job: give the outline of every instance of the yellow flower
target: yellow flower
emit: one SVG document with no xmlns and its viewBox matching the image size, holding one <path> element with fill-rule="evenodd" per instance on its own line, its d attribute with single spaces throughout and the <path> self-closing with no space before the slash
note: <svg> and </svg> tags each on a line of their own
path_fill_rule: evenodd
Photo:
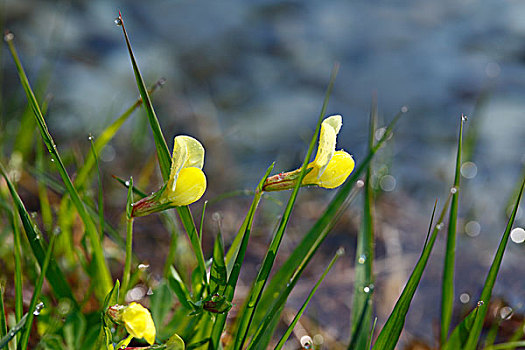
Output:
<svg viewBox="0 0 525 350">
<path fill-rule="evenodd" d="M 307 173 L 302 182 L 302 185 L 317 185 L 320 187 L 331 189 L 340 186 L 347 178 L 354 169 L 355 163 L 351 155 L 343 150 L 335 150 L 337 136 L 342 124 L 342 118 L 339 114 L 327 118 L 322 122 L 317 153 L 313 161 L 307 165 Z M 274 191 L 294 188 L 300 174 L 301 168 L 290 172 L 277 174 L 268 178 L 263 186 L 263 191 Z"/>
<path fill-rule="evenodd" d="M 121 319 L 128 333 L 135 338 L 144 338 L 151 346 L 155 341 L 156 331 L 155 326 L 150 313 L 148 309 L 145 308 L 140 304 L 133 302 L 124 308 L 121 314 Z"/>
<path fill-rule="evenodd" d="M 133 205 L 132 217 L 142 216 L 178 206 L 188 205 L 195 202 L 201 198 L 206 189 L 206 177 L 202 169 L 204 162 L 204 158 L 205 150 L 199 141 L 189 136 L 180 135 L 175 137 L 173 153 L 169 179 L 160 190 L 134 204 Z"/>
</svg>

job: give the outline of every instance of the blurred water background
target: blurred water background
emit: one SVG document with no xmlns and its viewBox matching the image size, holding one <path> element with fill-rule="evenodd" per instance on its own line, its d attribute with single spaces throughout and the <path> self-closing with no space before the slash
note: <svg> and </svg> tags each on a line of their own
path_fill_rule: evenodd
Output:
<svg viewBox="0 0 525 350">
<path fill-rule="evenodd" d="M 148 85 L 163 77 L 168 81 L 153 99 L 167 140 L 182 132 L 199 138 L 207 149 L 206 170 L 210 183 L 206 198 L 228 191 L 253 188 L 268 165 L 275 159 L 277 171 L 292 169 L 299 165 L 318 115 L 334 61 L 342 64 L 327 112 L 342 114 L 344 119 L 337 146 L 352 153 L 358 162 L 366 153 L 368 118 L 372 99 L 376 96 L 384 123 L 406 105 L 410 111 L 400 122 L 392 141 L 380 156 L 383 165 L 376 175 L 381 200 L 378 206 L 379 255 L 377 292 L 381 297 L 375 306 L 381 323 L 397 297 L 423 241 L 435 197 L 443 200 L 452 181 L 458 125 L 462 113 L 469 117 L 465 130 L 474 147 L 463 172 L 458 245 L 457 306 L 461 294 L 466 307 L 475 303 L 507 218 L 505 211 L 525 160 L 525 1 L 413 1 L 199 1 L 52 1 L 4 0 L 0 2 L 0 17 L 4 27 L 16 33 L 16 44 L 31 80 L 42 85 L 41 97 L 52 95 L 47 117 L 61 150 L 71 146 L 87 150 L 87 134 L 97 134 L 137 99 L 138 94 L 121 31 L 112 21 L 121 10 L 139 64 Z M 137 176 L 153 149 L 143 111 L 130 119 L 105 152 L 102 158 L 107 175 Z M 348 338 L 353 258 L 350 254 L 319 292 L 325 298 L 312 308 L 334 337 L 343 340 Z M 408 319 L 404 342 L 414 337 L 431 340 L 434 336 L 433 324 L 438 318 L 443 239 L 438 243 Z M 26 101 L 13 64 L 4 45 L 1 52 L 1 128 L 6 141 L 17 132 Z M 523 265 L 524 243 L 510 242 L 494 294 L 506 300 L 517 313 L 525 312 Z M 326 254 L 332 254 L 341 243 L 352 253 L 356 225 L 344 222 L 337 228 Z M 315 205 L 298 207 L 315 217 L 331 192 L 314 189 L 300 198 L 312 200 Z M 119 187 L 106 201 L 122 208 L 125 196 Z M 227 230 L 228 204 L 220 208 Z M 521 209 L 516 226 L 525 227 L 525 216 Z M 260 244 L 267 244 L 269 232 L 263 231 Z M 296 305 L 304 298 L 299 290 Z M 233 220 L 231 235 L 239 224 Z"/>
</svg>

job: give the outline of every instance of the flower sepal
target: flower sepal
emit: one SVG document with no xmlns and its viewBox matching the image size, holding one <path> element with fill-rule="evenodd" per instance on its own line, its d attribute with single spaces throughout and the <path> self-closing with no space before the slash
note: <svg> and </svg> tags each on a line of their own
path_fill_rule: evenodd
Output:
<svg viewBox="0 0 525 350">
<path fill-rule="evenodd" d="M 272 191 L 277 191 L 293 189 L 295 186 L 300 176 L 301 168 L 292 171 L 278 174 L 268 177 L 265 181 L 263 185 L 262 190 L 267 192 Z M 306 171 L 306 175 L 314 169 L 310 166 Z M 301 184 L 302 187 L 306 184 Z"/>
</svg>

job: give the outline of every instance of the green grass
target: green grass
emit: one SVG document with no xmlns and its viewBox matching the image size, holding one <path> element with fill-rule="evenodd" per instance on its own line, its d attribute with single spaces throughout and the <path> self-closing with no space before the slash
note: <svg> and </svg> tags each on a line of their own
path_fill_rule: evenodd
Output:
<svg viewBox="0 0 525 350">
<path fill-rule="evenodd" d="M 470 159 L 474 145 L 471 136 L 467 141 L 467 155 L 463 157 L 463 118 L 460 123 L 456 161 L 448 170 L 454 178 L 448 193 L 435 195 L 445 197 L 438 215 L 436 202 L 420 255 L 389 317 L 385 320 L 375 318 L 374 284 L 376 203 L 380 193 L 373 191 L 373 170 L 382 165 L 373 158 L 392 136 L 404 109 L 394 117 L 379 140 L 374 141 L 378 124 L 378 109 L 375 101 L 371 105 L 368 150 L 345 183 L 338 188 L 317 219 L 302 235 L 288 256 L 280 256 L 279 249 L 292 219 L 300 216 L 296 209 L 300 191 L 309 191 L 301 185 L 316 146 L 321 123 L 324 119 L 338 68 L 336 64 L 331 76 L 318 119 L 311 120 L 312 132 L 298 179 L 283 208 L 278 225 L 260 261 L 244 300 L 239 300 L 237 294 L 256 220 L 262 203 L 270 199 L 263 190 L 264 181 L 274 170 L 275 164 L 261 168 L 261 178 L 252 191 L 237 189 L 204 203 L 197 228 L 189 205 L 158 213 L 160 223 L 170 234 L 169 253 L 163 264 L 163 276 L 147 285 L 153 287 L 148 306 L 156 326 L 156 340 L 154 346 L 137 339 L 132 348 L 157 349 L 257 349 L 294 347 L 294 341 L 289 339 L 325 277 L 344 251 L 338 250 L 295 314 L 292 322 L 281 327 L 282 313 L 295 289 L 328 236 L 344 214 L 357 212 L 353 199 L 362 198 L 361 210 L 362 214 L 355 256 L 339 261 L 355 268 L 355 281 L 344 297 L 351 302 L 352 311 L 346 316 L 353 321 L 343 348 L 384 350 L 397 348 L 412 302 L 448 214 L 448 223 L 441 293 L 442 303 L 439 338 L 434 345 L 447 349 L 473 350 L 486 344 L 485 349 L 511 349 L 523 346 L 523 332 L 517 332 L 510 338 L 502 340 L 496 336 L 498 324 L 489 332 L 483 332 L 483 326 L 495 283 L 523 193 L 525 182 L 524 172 L 512 197 L 513 209 L 482 288 L 479 304 L 461 320 L 454 319 L 454 299 L 455 247 L 460 209 L 459 192 L 461 159 Z M 103 185 L 103 172 L 98 163 L 98 157 L 137 108 L 145 108 L 163 182 L 168 181 L 172 161 L 167 143 L 150 96 L 161 83 L 156 83 L 148 90 L 140 71 L 121 15 L 118 19 L 129 55 L 140 98 L 105 128 L 97 139 L 90 138 L 90 149 L 76 166 L 67 149 L 60 152 L 46 122 L 46 101 L 40 103 L 32 88 L 15 49 L 14 37 L 7 35 L 7 44 L 27 99 L 32 118 L 23 117 L 25 130 L 17 132 L 16 150 L 25 152 L 21 168 L 37 181 L 36 197 L 39 209 L 34 215 L 26 209 L 26 193 L 19 190 L 7 165 L 13 154 L 0 154 L 0 172 L 5 183 L 5 191 L 0 191 L 0 217 L 9 224 L 3 229 L 9 235 L 10 255 L 12 270 L 4 284 L 0 284 L 0 349 L 110 349 L 126 343 L 128 334 L 122 320 L 112 314 L 116 304 L 126 305 L 126 294 L 146 279 L 133 252 L 133 239 L 135 219 L 131 216 L 133 203 L 147 195 L 141 188 L 151 177 L 125 180 L 115 176 L 114 186 L 122 190 L 122 222 L 108 220 L 105 214 L 107 185 Z M 206 222 L 207 206 L 227 198 L 231 201 L 240 200 L 237 195 L 252 196 L 251 204 L 246 205 L 240 226 L 232 242 L 224 241 L 220 226 L 212 233 Z M 150 161 L 143 159 L 144 169 L 151 169 Z M 24 306 L 24 296 L 31 294 L 30 302 Z M 39 310 L 40 302 L 44 302 L 46 308 Z M 376 332 L 376 323 L 383 326 Z"/>
</svg>

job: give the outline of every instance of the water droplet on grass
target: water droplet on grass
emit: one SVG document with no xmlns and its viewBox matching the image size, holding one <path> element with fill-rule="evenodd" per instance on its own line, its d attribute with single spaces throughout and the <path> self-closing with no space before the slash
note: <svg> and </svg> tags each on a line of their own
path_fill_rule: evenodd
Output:
<svg viewBox="0 0 525 350">
<path fill-rule="evenodd" d="M 364 264 L 366 261 L 366 255 L 363 254 L 359 256 L 358 261 L 359 264 Z"/>
<path fill-rule="evenodd" d="M 516 227 L 511 231 L 510 236 L 511 239 L 514 243 L 519 244 L 525 242 L 525 229 L 524 229 L 520 227 Z"/>
<path fill-rule="evenodd" d="M 362 188 L 364 186 L 364 182 L 363 180 L 359 180 L 356 182 L 356 186 L 359 188 Z"/>
<path fill-rule="evenodd" d="M 4 36 L 4 40 L 7 42 L 12 41 L 14 38 L 14 34 L 11 32 L 6 32 Z"/>
<path fill-rule="evenodd" d="M 122 25 L 122 21 L 120 17 L 116 17 L 114 21 L 114 22 L 117 26 L 121 26 Z"/>
<path fill-rule="evenodd" d="M 150 266 L 149 264 L 139 264 L 138 267 L 139 270 L 143 271 L 147 270 Z"/>
<path fill-rule="evenodd" d="M 401 112 L 404 113 L 408 112 L 408 106 L 402 106 L 401 108 Z"/>
<path fill-rule="evenodd" d="M 507 320 L 511 318 L 513 313 L 513 309 L 512 308 L 508 306 L 503 306 L 499 311 L 499 316 L 500 316 L 502 320 Z"/>
<path fill-rule="evenodd" d="M 374 288 L 374 285 L 372 284 L 369 285 L 364 287 L 363 290 L 364 292 L 368 294 L 373 292 Z"/>
<path fill-rule="evenodd" d="M 441 230 L 443 227 L 444 226 L 443 223 L 440 223 L 436 225 L 436 229 L 439 230 Z"/>
<path fill-rule="evenodd" d="M 311 337 L 307 335 L 300 337 L 300 342 L 301 346 L 305 349 L 312 349 L 312 346 L 313 342 Z"/>
<path fill-rule="evenodd" d="M 464 114 L 462 114 L 461 117 L 462 121 L 464 121 L 464 122 L 468 120 L 468 116 Z"/>
<path fill-rule="evenodd" d="M 457 193 L 458 189 L 457 187 L 453 187 L 450 189 L 450 193 L 455 194 Z"/>
<path fill-rule="evenodd" d="M 125 182 L 125 186 L 128 187 L 130 186 L 130 181 L 128 180 L 126 181 Z"/>
<path fill-rule="evenodd" d="M 34 312 L 33 310 L 33 315 L 38 316 L 43 308 L 44 308 L 44 304 L 43 302 L 39 302 L 36 306 Z"/>
<path fill-rule="evenodd" d="M 477 302 L 477 306 L 480 307 L 483 305 L 484 305 L 484 301 L 481 300 Z"/>
</svg>

